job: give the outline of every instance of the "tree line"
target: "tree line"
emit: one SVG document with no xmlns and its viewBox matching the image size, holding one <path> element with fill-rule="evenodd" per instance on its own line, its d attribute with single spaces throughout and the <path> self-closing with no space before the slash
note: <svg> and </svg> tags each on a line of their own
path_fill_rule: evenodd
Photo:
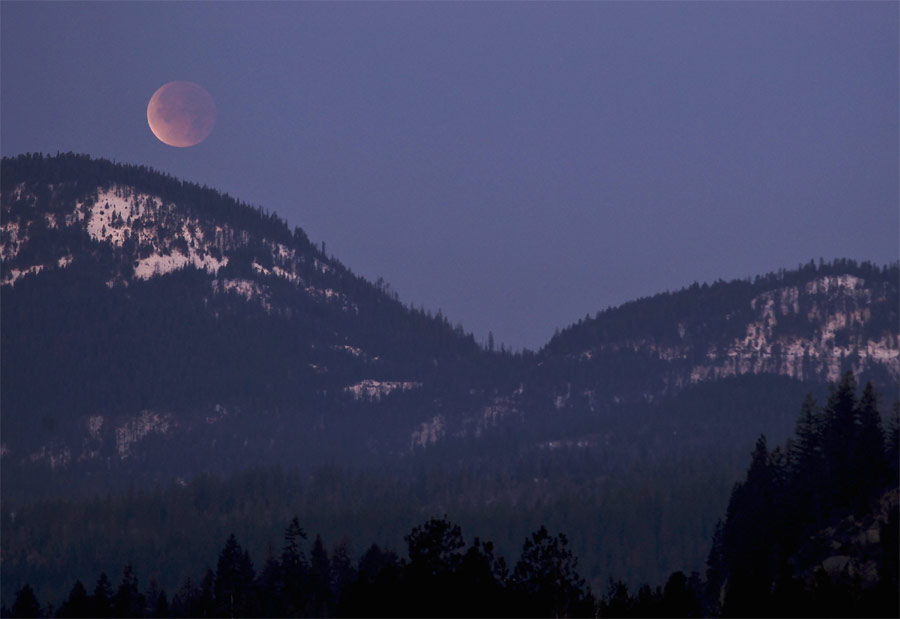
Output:
<svg viewBox="0 0 900 619">
<path fill-rule="evenodd" d="M 712 477 L 723 468 L 718 458 L 685 460 L 672 454 L 662 458 L 658 451 L 565 450 L 536 450 L 499 461 L 479 462 L 479 453 L 500 448 L 485 437 L 480 443 L 448 445 L 464 463 L 455 469 L 437 465 L 443 454 L 426 452 L 400 466 L 364 473 L 338 466 L 319 470 L 311 477 L 277 468 L 248 471 L 224 480 L 211 475 L 173 483 L 149 493 L 138 486 L 124 496 L 99 496 L 87 501 L 54 501 L 29 504 L 3 503 L 4 599 L 12 600 L 20 583 L 28 582 L 50 599 L 62 599 L 76 576 L 86 581 L 103 568 L 111 575 L 119 570 L 121 557 L 127 557 L 147 575 L 155 575 L 166 589 L 173 592 L 184 574 L 201 572 L 203 557 L 214 555 L 231 530 L 260 558 L 271 534 L 295 512 L 328 540 L 351 534 L 350 545 L 363 550 L 371 540 L 395 548 L 422 513 L 448 513 L 467 530 L 478 530 L 509 556 L 526 534 L 539 524 L 570 533 L 568 546 L 578 553 L 583 574 L 598 591 L 610 574 L 623 579 L 637 593 L 641 582 L 664 582 L 673 569 L 699 570 L 708 552 L 717 514 L 723 513 L 731 483 L 742 467 L 737 454 L 723 475 Z M 781 393 L 769 382 L 746 378 L 718 384 L 719 396 L 708 385 L 692 394 L 675 413 L 644 418 L 667 440 L 667 448 L 695 452 L 701 431 L 713 435 L 729 452 L 749 438 L 727 435 L 738 424 L 761 423 L 758 408 L 779 409 L 782 401 L 803 399 L 799 384 Z M 747 411 L 745 420 L 733 406 L 736 401 L 750 401 L 759 390 L 771 396 Z M 651 441 L 613 432 L 613 447 Z M 885 439 L 885 454 L 896 441 L 896 422 L 890 421 Z M 665 420 L 686 419 L 689 412 L 699 416 L 693 424 L 666 426 Z M 866 462 L 877 450 L 857 449 L 859 462 Z M 820 418 L 823 411 L 801 406 L 801 421 L 811 409 Z M 785 416 L 784 439 L 794 415 Z M 648 467 L 639 476 L 634 473 L 638 466 Z M 508 444 L 509 434 L 495 440 Z M 889 454 L 882 463 L 897 462 Z M 712 413 L 728 409 L 728 416 Z"/>
<path fill-rule="evenodd" d="M 208 568 L 199 579 L 185 578 L 170 598 L 153 578 L 142 592 L 134 568 L 128 564 L 115 591 L 106 573 L 101 573 L 91 592 L 78 580 L 60 606 L 42 605 L 29 585 L 23 586 L 3 616 L 20 617 L 408 616 L 896 616 L 898 612 L 898 457 L 900 405 L 896 404 L 886 432 L 883 428 L 874 389 L 867 383 L 858 397 L 855 377 L 849 372 L 832 389 L 823 407 L 810 395 L 803 402 L 793 438 L 770 452 L 764 435 L 757 442 L 745 479 L 734 486 L 725 516 L 715 530 L 705 579 L 696 573 L 674 572 L 663 587 L 643 585 L 633 594 L 623 581 L 610 579 L 607 592 L 597 598 L 578 572 L 578 562 L 564 533 L 553 535 L 543 526 L 528 536 L 512 570 L 490 541 L 466 543 L 460 527 L 443 516 L 415 527 L 405 536 L 406 558 L 372 544 L 354 565 L 344 541 L 328 551 L 320 535 L 311 543 L 296 517 L 285 527 L 280 555 L 270 547 L 259 570 L 233 533 L 219 553 L 216 569 Z"/>
<path fill-rule="evenodd" d="M 551 535 L 543 526 L 525 540 L 520 558 L 511 571 L 503 558 L 495 554 L 493 543 L 476 539 L 467 546 L 460 527 L 443 516 L 414 527 L 406 537 L 407 556 L 400 559 L 396 553 L 373 544 L 355 564 L 350 560 L 345 543 L 336 545 L 329 554 L 320 535 L 310 544 L 297 516 L 285 528 L 280 555 L 270 549 L 262 565 L 257 571 L 249 554 L 232 533 L 219 554 L 215 570 L 208 568 L 198 581 L 186 577 L 171 597 L 153 580 L 142 591 L 134 567 L 126 564 L 117 588 L 103 571 L 90 591 L 78 580 L 60 606 L 42 605 L 29 585 L 22 586 L 11 608 L 3 608 L 3 617 L 218 617 L 255 616 L 259 617 L 394 616 L 579 616 L 594 615 L 595 599 L 577 570 L 577 561 L 564 534 Z"/>
<path fill-rule="evenodd" d="M 900 615 L 898 560 L 898 420 L 900 405 L 895 404 L 886 434 L 883 429 L 875 392 L 869 382 L 858 397 L 855 376 L 848 371 L 832 389 L 823 407 L 810 395 L 803 402 L 793 437 L 783 446 L 770 451 L 764 435 L 757 441 L 745 479 L 734 487 L 724 520 L 717 526 L 708 563 L 708 585 L 725 616 L 760 616 L 778 614 L 786 616 L 896 616 Z"/>
</svg>

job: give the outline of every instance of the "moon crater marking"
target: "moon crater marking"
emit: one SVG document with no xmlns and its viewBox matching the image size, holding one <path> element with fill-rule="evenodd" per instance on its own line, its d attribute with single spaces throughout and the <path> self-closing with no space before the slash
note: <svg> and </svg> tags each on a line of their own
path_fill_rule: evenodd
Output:
<svg viewBox="0 0 900 619">
<path fill-rule="evenodd" d="M 207 91 L 197 84 L 185 81 L 173 81 L 162 86 L 152 95 L 147 108 L 147 119 L 152 132 L 161 142 L 174 147 L 189 147 L 198 144 L 207 138 L 211 132 L 216 120 L 216 109 L 212 98 Z"/>
</svg>

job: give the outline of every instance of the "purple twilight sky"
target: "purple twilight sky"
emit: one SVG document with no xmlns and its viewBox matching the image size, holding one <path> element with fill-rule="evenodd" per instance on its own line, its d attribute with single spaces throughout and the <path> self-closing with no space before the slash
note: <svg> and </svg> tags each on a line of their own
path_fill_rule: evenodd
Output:
<svg viewBox="0 0 900 619">
<path fill-rule="evenodd" d="M 747 2 L 596 3 L 16 2 L 0 2 L 0 149 L 3 153 L 72 151 L 148 166 L 215 188 L 278 213 L 355 271 L 373 280 L 382 275 L 406 302 L 439 310 L 484 341 L 489 330 L 507 346 L 538 348 L 559 328 L 609 305 L 701 281 L 750 276 L 823 256 L 890 262 L 898 259 L 898 122 L 900 2 Z M 210 138 L 194 148 L 176 149 L 158 142 L 146 124 L 146 103 L 157 88 L 170 80 L 192 80 L 210 91 L 219 116 Z"/>
</svg>

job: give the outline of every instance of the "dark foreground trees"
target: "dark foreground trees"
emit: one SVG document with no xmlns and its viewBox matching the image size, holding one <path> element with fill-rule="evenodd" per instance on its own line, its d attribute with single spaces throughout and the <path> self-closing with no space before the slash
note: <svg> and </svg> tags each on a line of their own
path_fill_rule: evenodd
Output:
<svg viewBox="0 0 900 619">
<path fill-rule="evenodd" d="M 295 517 L 286 528 L 281 556 L 276 559 L 271 553 L 257 574 L 249 554 L 231 534 L 219 555 L 215 572 L 208 569 L 198 585 L 188 577 L 177 589 L 170 605 L 167 594 L 153 581 L 142 593 L 135 570 L 128 564 L 114 593 L 106 574 L 101 573 L 91 595 L 80 581 L 75 583 L 67 599 L 55 610 L 51 607 L 42 608 L 31 586 L 24 585 L 11 609 L 2 611 L 5 617 L 229 617 L 424 616 L 594 616 L 595 600 L 576 569 L 577 561 L 567 546 L 565 534 L 551 535 L 543 526 L 525 542 L 521 557 L 511 576 L 503 558 L 495 555 L 493 544 L 476 539 L 468 546 L 459 527 L 445 517 L 416 526 L 407 537 L 407 558 L 402 558 L 373 544 L 354 568 L 343 545 L 339 545 L 329 554 L 321 538 L 317 535 L 308 558 L 303 546 L 306 536 Z"/>
<path fill-rule="evenodd" d="M 311 545 L 296 516 L 286 527 L 280 555 L 270 548 L 259 570 L 233 534 L 220 551 L 215 571 L 208 569 L 198 582 L 187 577 L 170 598 L 153 580 L 142 592 L 135 569 L 127 565 L 116 588 L 102 572 L 91 591 L 79 581 L 58 608 L 42 607 L 30 585 L 23 586 L 4 616 L 112 617 L 461 616 L 607 617 L 790 616 L 898 616 L 900 497 L 897 486 L 898 406 L 884 431 L 873 388 L 867 385 L 858 397 L 854 375 L 848 374 L 836 385 L 822 408 L 811 397 L 803 401 L 793 441 L 771 450 L 764 436 L 757 441 L 745 479 L 734 487 L 724 520 L 716 528 L 709 557 L 706 582 L 697 574 L 673 573 L 663 587 L 642 586 L 632 593 L 624 582 L 611 580 L 606 595 L 596 599 L 577 570 L 577 561 L 564 534 L 553 535 L 543 526 L 526 538 L 519 559 L 511 571 L 490 542 L 467 542 L 460 527 L 443 517 L 426 521 L 406 535 L 406 557 L 372 544 L 354 566 L 344 542 L 329 551 L 319 535 Z"/>
<path fill-rule="evenodd" d="M 593 609 L 593 600 L 583 578 L 576 572 L 577 560 L 568 548 L 568 541 L 564 533 L 553 537 L 543 526 L 525 541 L 520 559 L 515 567 L 510 585 L 517 603 L 516 615 L 541 617 L 584 616 L 591 614 Z"/>
<path fill-rule="evenodd" d="M 810 396 L 803 402 L 794 437 L 784 448 L 769 449 L 764 436 L 758 440 L 746 478 L 733 489 L 724 522 L 719 526 L 710 554 L 708 575 L 710 594 L 724 616 L 898 616 L 900 612 L 897 565 L 898 549 L 897 537 L 898 521 L 897 462 L 890 449 L 897 441 L 897 423 L 891 420 L 886 441 L 873 388 L 868 383 L 858 398 L 854 375 L 848 372 L 832 389 L 825 405 L 820 408 Z"/>
</svg>

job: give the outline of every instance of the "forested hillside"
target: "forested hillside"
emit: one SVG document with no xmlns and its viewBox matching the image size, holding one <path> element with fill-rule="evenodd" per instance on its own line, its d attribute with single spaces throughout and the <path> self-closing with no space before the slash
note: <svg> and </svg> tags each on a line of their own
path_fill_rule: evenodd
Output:
<svg viewBox="0 0 900 619">
<path fill-rule="evenodd" d="M 137 572 L 154 564 L 153 555 L 125 565 L 115 591 L 105 569 L 100 572 L 90 593 L 79 578 L 58 605 L 41 603 L 31 584 L 20 585 L 11 608 L 3 607 L 3 616 L 114 617 L 283 616 L 599 616 L 631 617 L 768 616 L 895 616 L 900 608 L 897 549 L 900 514 L 897 461 L 900 438 L 900 412 L 897 408 L 883 431 L 873 388 L 868 383 L 858 398 L 855 377 L 848 373 L 832 388 L 825 405 L 819 409 L 811 393 L 803 401 L 793 437 L 770 453 L 764 435 L 757 442 L 745 480 L 735 485 L 724 519 L 716 526 L 705 576 L 674 571 L 663 585 L 642 584 L 633 595 L 624 580 L 610 578 L 604 593 L 595 595 L 582 577 L 578 559 L 564 533 L 551 534 L 543 524 L 527 536 L 515 564 L 508 564 L 493 542 L 465 538 L 461 527 L 442 516 L 412 527 L 402 541 L 408 552 L 402 558 L 391 548 L 371 543 L 356 561 L 346 537 L 328 547 L 320 533 L 309 537 L 295 516 L 284 530 L 280 547 L 269 537 L 264 555 L 255 561 L 232 531 L 218 554 L 216 568 L 196 566 L 182 575 L 176 587 L 172 573 L 185 568 L 186 560 L 166 553 L 167 565 L 150 568 L 148 585 L 140 587 Z M 162 515 L 158 527 L 181 526 L 191 518 L 190 503 L 204 502 L 208 514 L 229 512 L 215 503 L 234 501 L 227 486 L 208 482 L 189 491 L 150 498 L 139 496 L 101 505 L 66 506 L 72 525 L 91 513 L 115 514 L 106 526 L 112 531 L 133 530 L 141 514 L 151 511 Z M 240 494 L 266 498 L 297 486 L 278 471 L 244 477 Z M 244 525 L 251 536 L 277 528 L 258 501 Z M 334 473 L 310 490 L 340 485 Z M 200 547 L 184 538 L 185 551 L 197 554 Z"/>
<path fill-rule="evenodd" d="M 897 333 L 900 268 L 841 260 L 815 263 L 749 280 L 697 285 L 605 310 L 563 330 L 541 350 L 515 352 L 481 345 L 442 314 L 404 304 L 385 282 L 369 283 L 276 216 L 217 192 L 143 168 L 69 154 L 3 159 L 0 171 L 0 400 L 3 602 L 28 581 L 42 600 L 61 599 L 75 581 L 121 572 L 123 556 L 171 593 L 187 574 L 196 579 L 232 532 L 259 566 L 293 514 L 332 545 L 346 539 L 354 560 L 371 544 L 398 549 L 412 526 L 442 515 L 493 542 L 498 553 L 511 558 L 538 527 L 564 532 L 584 578 L 599 592 L 611 576 L 630 586 L 662 582 L 675 571 L 702 573 L 716 523 L 760 433 L 778 445 L 792 434 L 798 402 L 808 393 L 826 402 L 829 384 L 850 371 L 872 386 L 877 414 L 885 420 L 897 393 L 900 359 Z"/>
<path fill-rule="evenodd" d="M 720 595 L 724 615 L 763 615 L 775 608 L 790 616 L 896 616 L 900 610 L 898 559 L 900 512 L 898 481 L 899 410 L 896 403 L 885 437 L 875 392 L 869 383 L 858 396 L 855 377 L 849 372 L 832 389 L 823 408 L 810 395 L 804 400 L 793 439 L 769 452 L 765 436 L 758 439 L 745 480 L 733 489 L 724 521 L 718 527 L 709 558 L 710 587 Z"/>
<path fill-rule="evenodd" d="M 694 285 L 674 293 L 665 293 L 606 309 L 557 333 L 541 352 L 551 358 L 590 363 L 611 356 L 632 354 L 658 360 L 666 389 L 678 388 L 686 383 L 749 373 L 774 373 L 807 380 L 836 381 L 846 369 L 881 382 L 898 381 L 900 370 L 896 357 L 900 298 L 900 270 L 896 264 L 884 267 L 847 260 L 804 264 L 795 270 L 784 270 L 745 280 Z"/>
</svg>

